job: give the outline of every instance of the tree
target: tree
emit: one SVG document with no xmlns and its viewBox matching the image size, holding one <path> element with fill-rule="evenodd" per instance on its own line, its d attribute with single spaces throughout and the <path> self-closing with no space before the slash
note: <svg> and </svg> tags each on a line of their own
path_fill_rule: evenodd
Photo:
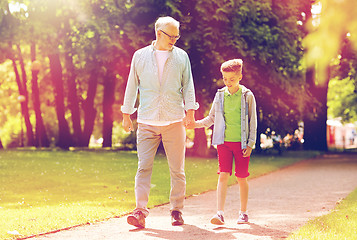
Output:
<svg viewBox="0 0 357 240">
<path fill-rule="evenodd" d="M 39 7 L 40 1 L 34 1 L 31 9 L 39 9 L 37 13 L 41 28 L 47 30 L 42 38 L 42 51 L 49 56 L 51 70 L 55 79 L 54 86 L 59 132 L 59 144 L 66 149 L 69 145 L 78 146 L 88 146 L 90 137 L 93 131 L 99 104 L 95 101 L 97 97 L 103 96 L 103 135 L 104 141 L 103 145 L 112 146 L 111 140 L 113 120 L 112 108 L 114 103 L 115 84 L 119 78 L 118 65 L 123 65 L 127 50 L 122 42 L 123 20 L 123 12 L 126 7 L 123 1 L 110 2 L 106 1 L 100 1 L 93 3 L 82 1 L 67 5 L 62 1 L 55 3 L 50 2 L 44 7 Z M 71 113 L 73 135 L 70 135 L 69 128 L 65 116 L 68 107 Z M 103 84 L 105 94 L 97 92 L 98 84 Z M 82 131 L 81 119 L 84 114 L 84 126 Z M 60 139 L 66 139 L 67 146 L 62 146 L 64 141 Z M 53 49 L 58 49 L 54 54 Z M 49 19 L 47 13 L 51 13 Z M 87 91 L 83 90 L 87 87 Z"/>
<path fill-rule="evenodd" d="M 301 117 L 304 94 L 303 90 L 304 78 L 300 67 L 300 63 L 303 53 L 301 45 L 301 40 L 303 36 L 303 31 L 298 23 L 301 19 L 303 7 L 299 1 L 289 1 L 286 5 L 291 9 L 290 14 L 282 14 L 281 8 L 285 8 L 282 3 L 275 1 L 271 3 L 264 1 L 216 1 L 212 2 L 203 1 L 185 2 L 175 5 L 181 22 L 183 22 L 182 34 L 185 48 L 190 55 L 197 94 L 197 98 L 201 106 L 196 116 L 201 119 L 209 107 L 217 88 L 222 86 L 221 75 L 219 71 L 220 64 L 225 60 L 233 58 L 240 58 L 244 60 L 243 84 L 252 88 L 257 100 L 259 116 L 258 133 L 258 144 L 260 134 L 268 127 L 279 130 L 283 133 L 294 130 Z M 205 156 L 206 136 L 202 130 L 195 130 L 194 152 Z M 255 145 L 259 148 L 259 144 Z"/>
<path fill-rule="evenodd" d="M 293 131 L 301 117 L 304 94 L 303 90 L 304 80 L 300 66 L 300 62 L 303 54 L 301 45 L 301 41 L 303 34 L 299 24 L 304 8 L 303 2 L 295 1 L 272 1 L 272 3 L 261 1 L 247 1 L 239 3 L 237 7 L 236 16 L 233 20 L 234 28 L 232 32 L 234 41 L 236 42 L 235 47 L 245 61 L 245 77 L 247 86 L 251 86 L 256 97 L 258 108 L 258 130 L 257 147 L 259 151 L 260 134 L 265 132 L 266 128 L 276 129 L 276 133 L 283 134 Z"/>
<path fill-rule="evenodd" d="M 21 26 L 21 16 L 17 18 L 11 12 L 7 1 L 1 1 L 2 9 L 2 14 L 1 29 L 0 27 L 2 41 L 8 45 L 2 46 L 7 49 L 4 50 L 5 58 L 10 59 L 12 62 L 13 69 L 19 93 L 19 99 L 21 103 L 21 111 L 25 122 L 27 139 L 27 146 L 34 146 L 34 136 L 32 126 L 30 119 L 29 106 L 29 96 L 27 88 L 27 75 L 25 69 L 24 62 L 20 45 L 19 33 L 23 30 Z M 21 76 L 18 69 L 18 65 L 17 61 L 19 61 L 21 70 Z"/>
<path fill-rule="evenodd" d="M 33 105 L 34 109 L 36 118 L 36 124 L 35 145 L 37 147 L 48 147 L 50 146 L 50 142 L 47 135 L 44 123 L 42 116 L 41 106 L 40 99 L 40 93 L 38 83 L 38 75 L 41 68 L 41 66 L 40 62 L 36 60 L 36 47 L 35 43 L 31 43 L 31 56 L 32 64 L 31 68 L 32 76 L 32 80 L 31 78 Z"/>
<path fill-rule="evenodd" d="M 352 46 L 357 50 L 357 32 L 355 26 L 357 20 L 356 16 L 357 10 L 357 3 L 354 1 L 344 1 L 322 0 L 320 2 L 322 7 L 320 16 L 316 19 L 309 18 L 310 23 L 308 28 L 311 32 L 304 40 L 305 47 L 307 50 L 306 54 L 307 74 L 307 82 L 309 86 L 311 94 L 317 99 L 317 103 L 312 106 L 312 118 L 305 117 L 305 131 L 304 135 L 305 141 L 304 146 L 308 149 L 320 150 L 327 151 L 326 134 L 327 106 L 327 91 L 329 82 L 332 76 L 331 73 L 331 64 L 337 57 L 341 50 L 345 39 L 351 39 Z M 315 26 L 311 23 L 313 20 L 318 22 Z"/>
<path fill-rule="evenodd" d="M 357 122 L 357 55 L 357 51 L 354 50 L 349 38 L 346 37 L 345 41 L 343 43 L 340 56 L 341 56 L 338 62 L 338 65 L 333 65 L 332 78 L 329 83 L 328 100 L 328 117 L 333 118 L 341 117 L 342 121 L 346 123 L 353 122 Z"/>
</svg>

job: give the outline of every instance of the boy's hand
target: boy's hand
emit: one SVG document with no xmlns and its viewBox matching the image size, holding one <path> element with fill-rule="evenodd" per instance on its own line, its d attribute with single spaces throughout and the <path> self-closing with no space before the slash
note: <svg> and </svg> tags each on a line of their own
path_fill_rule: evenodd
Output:
<svg viewBox="0 0 357 240">
<path fill-rule="evenodd" d="M 186 125 L 185 126 L 186 129 L 195 129 L 196 127 L 196 122 L 194 121 L 193 123 Z"/>
<path fill-rule="evenodd" d="M 247 146 L 247 148 L 242 150 L 243 154 L 243 157 L 249 157 L 251 155 L 252 149 L 251 147 Z"/>
</svg>

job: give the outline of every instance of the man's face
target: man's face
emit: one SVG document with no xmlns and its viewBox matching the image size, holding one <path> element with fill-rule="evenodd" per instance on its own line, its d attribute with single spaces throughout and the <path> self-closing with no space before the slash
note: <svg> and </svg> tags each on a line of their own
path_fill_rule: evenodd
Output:
<svg viewBox="0 0 357 240">
<path fill-rule="evenodd" d="M 170 50 L 174 45 L 178 39 L 179 37 L 179 29 L 176 27 L 172 25 L 167 25 L 166 27 L 158 31 L 157 35 L 158 35 L 157 43 L 158 43 L 160 49 L 157 50 Z"/>
</svg>

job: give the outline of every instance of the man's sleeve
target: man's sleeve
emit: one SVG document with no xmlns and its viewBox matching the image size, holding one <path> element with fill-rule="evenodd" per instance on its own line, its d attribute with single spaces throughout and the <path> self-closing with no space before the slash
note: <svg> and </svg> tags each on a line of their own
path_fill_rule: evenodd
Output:
<svg viewBox="0 0 357 240">
<path fill-rule="evenodd" d="M 139 81 L 135 66 L 136 64 L 135 60 L 137 57 L 136 58 L 137 53 L 134 53 L 131 64 L 125 92 L 124 98 L 124 102 L 121 108 L 122 113 L 128 114 L 132 114 L 138 109 L 134 107 L 136 102 L 138 90 L 138 83 Z"/>
<path fill-rule="evenodd" d="M 185 64 L 182 76 L 182 80 L 183 88 L 182 90 L 184 102 L 184 107 L 186 111 L 189 110 L 196 110 L 199 108 L 199 104 L 196 102 L 194 85 L 193 80 L 191 69 L 191 66 L 189 58 L 187 54 L 185 54 Z"/>
</svg>

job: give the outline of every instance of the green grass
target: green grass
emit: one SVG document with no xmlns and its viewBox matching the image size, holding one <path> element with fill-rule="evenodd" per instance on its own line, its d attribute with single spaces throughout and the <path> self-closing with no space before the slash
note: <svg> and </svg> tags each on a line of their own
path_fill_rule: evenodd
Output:
<svg viewBox="0 0 357 240">
<path fill-rule="evenodd" d="M 357 227 L 357 188 L 344 200 L 329 214 L 322 216 L 310 221 L 296 232 L 289 236 L 288 240 L 317 240 L 356 239 Z"/>
<path fill-rule="evenodd" d="M 13 239 L 19 236 L 8 235 L 8 231 L 18 231 L 21 236 L 26 236 L 109 218 L 123 215 L 135 209 L 134 181 L 137 165 L 137 157 L 135 152 L 91 151 L 26 151 L 2 150 L 0 156 L 0 239 Z M 187 196 L 215 189 L 217 182 L 217 158 L 186 158 Z M 170 182 L 169 172 L 166 157 L 159 154 L 155 160 L 152 179 L 149 207 L 169 202 Z M 286 154 L 282 157 L 264 156 L 253 156 L 250 167 L 251 177 L 255 177 L 278 169 L 298 161 L 318 154 L 314 152 L 295 152 Z M 234 183 L 235 179 L 231 176 L 230 183 Z"/>
</svg>

